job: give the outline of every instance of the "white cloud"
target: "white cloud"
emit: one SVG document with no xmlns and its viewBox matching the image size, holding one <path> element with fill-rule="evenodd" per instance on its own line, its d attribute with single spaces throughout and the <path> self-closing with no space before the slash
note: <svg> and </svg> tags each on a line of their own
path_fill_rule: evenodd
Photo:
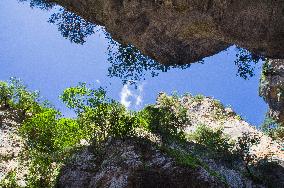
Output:
<svg viewBox="0 0 284 188">
<path fill-rule="evenodd" d="M 140 106 L 141 105 L 143 100 L 142 101 L 142 96 L 140 95 L 136 97 L 136 106 Z"/>
<path fill-rule="evenodd" d="M 140 106 L 143 102 L 143 98 L 142 94 L 143 96 L 144 87 L 144 83 L 142 83 L 142 84 L 138 86 L 138 92 L 139 92 L 137 96 L 136 94 L 136 106 Z"/>
<path fill-rule="evenodd" d="M 143 99 L 144 83 L 138 85 L 136 90 L 131 90 L 131 85 L 132 84 L 128 83 L 122 87 L 120 94 L 120 101 L 124 106 L 125 104 L 126 108 L 130 108 L 132 104 L 132 102 L 135 106 L 135 108 L 137 108 L 143 104 Z"/>
<path fill-rule="evenodd" d="M 138 90 L 141 94 L 142 93 L 144 88 L 144 84 L 142 84 L 138 86 Z"/>
<path fill-rule="evenodd" d="M 96 83 L 100 84 L 101 83 L 100 80 L 96 80 Z"/>
<path fill-rule="evenodd" d="M 125 105 L 127 109 L 128 108 L 129 108 L 131 104 L 131 102 L 129 98 L 132 96 L 132 93 L 130 89 L 129 88 L 129 84 L 125 84 L 127 85 L 124 85 L 120 93 L 120 100 L 121 104 Z"/>
</svg>

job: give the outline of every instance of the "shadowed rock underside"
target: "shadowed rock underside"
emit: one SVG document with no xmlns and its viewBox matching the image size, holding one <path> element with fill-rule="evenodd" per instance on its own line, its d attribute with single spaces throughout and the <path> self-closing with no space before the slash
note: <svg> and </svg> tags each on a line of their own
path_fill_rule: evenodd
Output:
<svg viewBox="0 0 284 188">
<path fill-rule="evenodd" d="M 68 10 L 72 11 L 93 23 L 104 26 L 114 39 L 123 44 L 132 44 L 145 54 L 163 64 L 183 64 L 195 62 L 219 52 L 234 44 L 247 49 L 252 52 L 265 57 L 280 58 L 284 58 L 284 0 L 278 0 L 274 1 L 270 0 L 265 1 L 261 0 L 242 0 L 238 1 L 226 0 L 138 0 L 129 1 L 123 0 L 52 0 Z"/>
</svg>

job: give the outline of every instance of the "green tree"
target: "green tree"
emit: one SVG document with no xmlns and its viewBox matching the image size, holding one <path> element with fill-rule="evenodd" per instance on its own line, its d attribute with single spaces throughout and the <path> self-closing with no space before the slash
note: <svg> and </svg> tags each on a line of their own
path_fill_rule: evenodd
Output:
<svg viewBox="0 0 284 188">
<path fill-rule="evenodd" d="M 236 154 L 241 157 L 242 160 L 245 166 L 247 171 L 251 177 L 254 177 L 252 170 L 250 169 L 250 165 L 255 161 L 257 157 L 255 154 L 251 153 L 251 148 L 254 146 L 259 144 L 261 139 L 259 135 L 255 134 L 247 133 L 249 132 L 244 132 L 241 137 L 239 137 L 237 141 L 236 146 L 235 154 Z"/>
<path fill-rule="evenodd" d="M 46 108 L 41 112 L 26 120 L 20 129 L 20 133 L 22 137 L 25 141 L 25 145 L 24 156 L 27 156 L 28 158 L 25 162 L 29 169 L 29 173 L 27 177 L 27 180 L 29 187 L 52 187 L 55 182 L 55 176 L 58 174 L 57 169 L 75 150 L 79 145 L 79 143 L 83 136 L 82 133 L 81 128 L 76 120 L 65 118 L 61 118 L 60 112 L 54 109 L 50 108 Z"/>
<path fill-rule="evenodd" d="M 238 47 L 237 48 L 237 52 L 236 57 L 235 64 L 238 68 L 238 72 L 237 75 L 245 79 L 246 80 L 254 76 L 254 73 L 255 65 L 261 61 L 264 61 L 265 59 L 264 57 L 257 55 L 248 51 L 248 50 Z"/>
<path fill-rule="evenodd" d="M 185 126 L 189 124 L 190 120 L 187 115 L 187 108 L 183 107 L 179 100 L 177 96 L 166 96 L 165 94 L 161 94 L 158 99 L 158 105 L 150 105 L 146 107 L 140 112 L 140 116 L 144 117 L 144 122 L 146 122 L 146 128 L 150 131 L 154 133 L 159 134 L 164 141 L 169 141 L 173 139 L 185 140 L 185 135 L 183 130 Z"/>
<path fill-rule="evenodd" d="M 96 89 L 88 88 L 85 83 L 81 83 L 77 86 L 68 88 L 62 94 L 61 98 L 68 108 L 74 109 L 74 110 L 78 116 L 78 120 L 79 124 L 83 127 L 84 133 L 87 136 L 88 140 L 97 141 L 95 142 L 99 144 L 111 136 L 116 137 L 122 138 L 128 136 L 132 136 L 134 133 L 134 128 L 138 126 L 137 119 L 134 113 L 127 111 L 125 107 L 119 103 L 107 97 L 104 89 L 100 88 Z"/>
<path fill-rule="evenodd" d="M 284 141 L 284 127 L 279 123 L 275 120 L 272 118 L 268 116 L 267 115 L 261 127 L 262 131 L 273 139 L 281 141 Z"/>
<path fill-rule="evenodd" d="M 32 115 L 41 112 L 47 105 L 47 103 L 41 102 L 38 91 L 32 91 L 28 90 L 26 86 L 24 85 L 22 81 L 16 78 L 12 78 L 7 82 L 0 82 L 0 106 L 3 108 L 16 110 L 18 116 L 18 120 L 22 121 L 26 118 Z"/>
<path fill-rule="evenodd" d="M 12 95 L 12 91 L 8 84 L 6 82 L 2 82 L 1 80 L 0 85 L 0 107 L 5 109 L 9 108 L 11 101 Z"/>
<path fill-rule="evenodd" d="M 220 154 L 229 154 L 232 150 L 234 145 L 233 144 L 228 136 L 223 134 L 223 129 L 220 128 L 215 130 L 205 125 L 199 125 L 191 136 L 191 138 L 197 142 L 198 143 L 205 146 L 210 150 L 214 152 L 216 152 Z"/>
</svg>

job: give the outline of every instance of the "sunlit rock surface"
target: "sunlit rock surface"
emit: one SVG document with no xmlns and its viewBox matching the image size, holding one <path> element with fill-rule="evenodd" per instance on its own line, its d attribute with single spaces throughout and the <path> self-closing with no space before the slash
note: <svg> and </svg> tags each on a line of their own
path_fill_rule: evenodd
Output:
<svg viewBox="0 0 284 188">
<path fill-rule="evenodd" d="M 284 59 L 276 59 L 272 60 L 272 59 L 266 62 L 263 68 L 263 71 L 260 86 L 260 94 L 265 100 L 269 105 L 270 110 L 269 111 L 269 115 L 277 120 L 284 125 Z"/>
<path fill-rule="evenodd" d="M 283 0 L 241 0 L 237 1 L 227 0 L 136 0 L 129 1 L 123 0 L 52 0 L 65 8 L 74 12 L 86 19 L 96 24 L 104 26 L 114 39 L 124 44 L 132 44 L 146 54 L 155 59 L 160 63 L 169 64 L 177 63 L 181 64 L 190 63 L 200 60 L 208 56 L 213 55 L 225 49 L 232 44 L 236 44 L 257 54 L 267 57 L 280 58 L 284 58 L 284 4 Z"/>
<path fill-rule="evenodd" d="M 19 165 L 20 153 L 22 151 L 23 145 L 21 137 L 18 134 L 18 128 L 20 124 L 16 121 L 14 114 L 15 113 L 10 111 L 4 110 L 5 111 L 0 110 L 0 181 L 10 172 L 14 172 L 12 171 L 18 172 L 17 175 L 18 184 L 24 186 L 25 184 L 24 180 L 24 176 L 27 173 L 26 168 Z"/>
<path fill-rule="evenodd" d="M 191 132 L 195 130 L 196 126 L 203 124 L 208 126 L 214 129 L 222 127 L 225 134 L 229 135 L 231 139 L 235 140 L 239 137 L 241 137 L 243 133 L 248 133 L 251 135 L 255 134 L 261 136 L 260 143 L 251 151 L 259 157 L 257 158 L 264 158 L 265 156 L 269 156 L 273 158 L 278 159 L 284 164 L 284 151 L 281 151 L 281 145 L 273 140 L 255 127 L 251 125 L 244 120 L 238 115 L 230 108 L 225 108 L 220 102 L 215 99 L 210 98 L 206 97 L 201 101 L 196 101 L 191 98 L 185 97 L 184 100 L 184 104 L 188 110 L 188 113 L 191 118 L 193 126 L 188 126 L 187 132 Z"/>
<path fill-rule="evenodd" d="M 190 140 L 182 145 L 180 145 L 174 141 L 168 146 L 177 151 L 190 153 L 194 159 L 192 161 L 196 166 L 183 165 L 161 147 L 161 140 L 158 135 L 141 130 L 137 130 L 137 137 L 122 140 L 118 139 L 109 139 L 100 152 L 94 146 L 83 146 L 64 166 L 61 170 L 58 178 L 57 187 L 71 188 L 92 187 L 116 187 L 120 188 L 127 187 L 224 187 L 269 187 L 251 179 L 245 175 L 246 171 L 243 162 L 237 159 L 232 162 L 228 162 L 226 157 L 210 155 L 208 148 L 204 147 L 200 150 L 200 145 Z M 234 141 L 241 136 L 244 131 L 251 135 L 258 134 L 261 138 L 260 143 L 251 149 L 252 154 L 256 155 L 258 161 L 263 161 L 277 162 L 271 166 L 260 167 L 259 171 L 265 178 L 271 180 L 270 187 L 284 186 L 284 151 L 281 151 L 281 145 L 250 125 L 239 117 L 231 108 L 226 108 L 219 102 L 211 98 L 203 97 L 198 98 L 189 95 L 181 98 L 179 102 L 187 109 L 187 113 L 190 120 L 189 124 L 184 126 L 187 134 L 193 133 L 198 125 L 204 124 L 214 129 L 219 128 L 223 128 L 223 133 L 227 135 Z M 24 174 L 27 174 L 26 167 L 22 166 L 18 163 L 19 156 L 22 146 L 22 142 L 17 132 L 19 125 L 13 117 L 13 113 L 5 111 L 0 111 L 1 124 L 0 129 L 0 181 L 8 172 L 13 171 L 17 172 L 17 177 L 19 184 L 25 185 Z M 166 96 L 162 92 L 157 100 L 157 106 L 159 105 L 160 97 Z M 176 157 L 180 156 L 183 153 L 178 153 Z"/>
<path fill-rule="evenodd" d="M 256 134 L 261 137 L 260 143 L 250 151 L 255 154 L 260 161 L 268 159 L 279 163 L 272 166 L 267 166 L 259 170 L 267 179 L 271 180 L 270 185 L 262 185 L 244 175 L 246 171 L 243 163 L 237 159 L 232 163 L 228 163 L 225 157 L 212 156 L 208 155 L 208 150 L 205 148 L 198 152 L 194 148 L 198 147 L 198 144 L 189 141 L 182 150 L 178 144 L 173 142 L 170 147 L 191 153 L 206 165 L 195 168 L 187 167 L 178 164 L 175 159 L 171 157 L 156 145 L 160 140 L 153 137 L 147 141 L 146 137 L 142 133 L 141 138 L 124 139 L 126 140 L 110 139 L 104 147 L 101 153 L 97 154 L 92 146 L 86 148 L 75 154 L 70 163 L 65 165 L 61 171 L 58 183 L 58 187 L 66 188 L 93 187 L 180 187 L 233 187 L 237 188 L 242 187 L 265 187 L 284 186 L 284 154 L 279 144 L 253 127 L 243 120 L 230 108 L 225 108 L 217 101 L 211 98 L 205 97 L 201 99 L 197 99 L 191 96 L 181 98 L 181 102 L 188 110 L 191 122 L 186 127 L 186 132 L 190 133 L 194 131 L 198 125 L 203 124 L 207 125 L 213 129 L 222 127 L 224 133 L 234 140 L 241 136 L 244 131 L 251 135 Z M 226 183 L 220 179 L 222 176 Z M 219 177 L 215 175 L 219 173 Z"/>
</svg>

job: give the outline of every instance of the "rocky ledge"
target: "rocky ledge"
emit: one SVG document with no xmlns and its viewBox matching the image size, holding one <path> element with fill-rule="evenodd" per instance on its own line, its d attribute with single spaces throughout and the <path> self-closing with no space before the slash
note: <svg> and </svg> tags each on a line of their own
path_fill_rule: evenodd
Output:
<svg viewBox="0 0 284 188">
<path fill-rule="evenodd" d="M 210 174 L 202 167 L 192 168 L 179 165 L 171 158 L 156 148 L 151 143 L 141 139 L 131 139 L 127 140 L 110 140 L 106 144 L 102 154 L 98 157 L 95 157 L 94 150 L 90 147 L 82 151 L 75 156 L 72 162 L 63 168 L 59 180 L 58 187 L 70 188 L 91 187 L 108 187 L 112 188 L 119 187 L 187 187 L 225 187 L 225 184 Z"/>
<path fill-rule="evenodd" d="M 123 44 L 132 44 L 145 54 L 163 64 L 185 64 L 195 62 L 212 55 L 216 54 L 234 44 L 247 49 L 254 53 L 265 57 L 280 58 L 284 58 L 283 52 L 284 50 L 284 18 L 283 14 L 284 6 L 283 0 L 241 0 L 237 1 L 227 0 L 145 0 L 134 0 L 130 1 L 124 0 L 48 0 L 58 4 L 91 22 L 98 25 L 104 26 L 113 38 Z"/>
<path fill-rule="evenodd" d="M 237 159 L 233 162 L 229 162 L 225 156 L 221 156 L 207 155 L 211 152 L 208 148 L 204 147 L 200 150 L 200 145 L 194 142 L 189 141 L 181 145 L 179 143 L 173 142 L 168 145 L 163 145 L 157 136 L 152 134 L 147 133 L 141 134 L 142 136 L 123 140 L 119 139 L 109 139 L 99 154 L 93 146 L 86 147 L 73 156 L 70 162 L 63 167 L 60 173 L 57 186 L 61 188 L 100 187 L 209 187 L 263 187 L 284 186 L 284 163 L 284 153 L 281 149 L 281 145 L 244 121 L 229 108 L 225 108 L 216 100 L 209 98 L 199 98 L 188 96 L 182 98 L 181 102 L 188 110 L 191 121 L 190 125 L 185 126 L 188 134 L 193 133 L 199 124 L 205 124 L 214 129 L 222 127 L 224 134 L 235 140 L 245 132 L 251 135 L 259 135 L 261 139 L 259 144 L 251 149 L 251 153 L 257 156 L 255 167 L 260 175 L 264 177 L 266 183 L 252 179 L 246 175 L 245 165 L 241 161 Z M 267 160 L 271 162 L 262 162 Z"/>
<path fill-rule="evenodd" d="M 277 120 L 284 125 L 284 60 L 282 59 L 271 59 L 266 62 L 263 67 L 263 71 L 260 86 L 260 94 L 265 100 L 269 105 L 270 110 L 269 111 L 269 115 Z"/>
<path fill-rule="evenodd" d="M 170 143 L 163 143 L 160 136 L 142 129 L 136 129 L 137 134 L 135 137 L 120 139 L 109 138 L 99 149 L 93 145 L 82 146 L 80 150 L 73 154 L 71 158 L 63 165 L 57 178 L 57 187 L 64 188 L 103 187 L 113 187 L 117 188 L 130 187 L 235 187 L 284 187 L 284 151 L 281 151 L 281 146 L 279 142 L 270 138 L 243 120 L 230 108 L 224 107 L 221 103 L 214 99 L 201 96 L 192 96 L 188 95 L 179 99 L 179 103 L 187 109 L 187 115 L 190 119 L 190 123 L 184 126 L 184 130 L 187 136 L 193 134 L 200 125 L 206 125 L 212 129 L 222 129 L 222 134 L 229 137 L 233 141 L 241 137 L 246 133 L 250 135 L 256 135 L 260 137 L 259 143 L 250 149 L 250 155 L 256 157 L 251 167 L 255 173 L 255 179 L 247 175 L 246 165 L 243 161 L 230 155 L 218 153 L 212 153 L 211 149 L 205 145 L 202 145 L 189 137 L 184 143 L 173 139 Z M 17 175 L 18 184 L 25 186 L 24 177 L 25 167 L 20 166 L 17 162 L 19 153 L 21 149 L 21 140 L 17 135 L 17 124 L 8 117 L 1 111 L 1 123 L 0 140 L 1 138 L 0 156 L 5 156 L 10 155 L 9 159 L 5 158 L 1 158 L 0 167 L 2 173 L 0 177 L 0 183 L 4 174 L 10 171 L 17 171 Z M 160 99 L 167 96 L 161 93 L 157 100 L 156 106 L 160 105 Z"/>
</svg>

